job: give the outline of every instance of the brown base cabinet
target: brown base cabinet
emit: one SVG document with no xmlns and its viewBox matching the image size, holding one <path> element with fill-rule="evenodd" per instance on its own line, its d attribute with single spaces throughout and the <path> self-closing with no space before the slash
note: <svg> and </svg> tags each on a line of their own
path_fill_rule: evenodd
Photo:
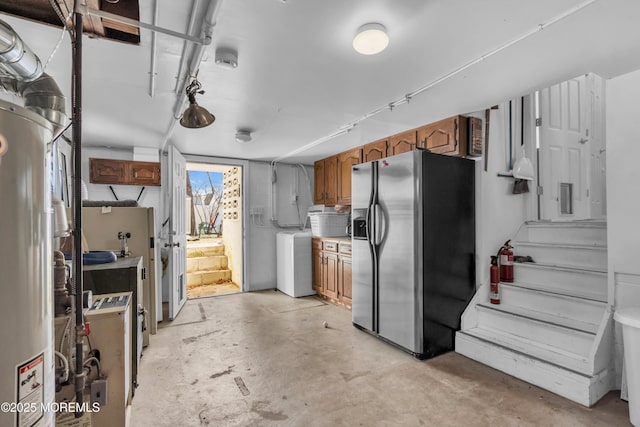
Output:
<svg viewBox="0 0 640 427">
<path fill-rule="evenodd" d="M 312 240 L 312 284 L 318 295 L 324 299 L 351 309 L 352 301 L 351 291 L 352 287 L 351 278 L 352 265 L 351 256 L 351 242 L 345 239 L 327 239 L 315 237 Z"/>
</svg>

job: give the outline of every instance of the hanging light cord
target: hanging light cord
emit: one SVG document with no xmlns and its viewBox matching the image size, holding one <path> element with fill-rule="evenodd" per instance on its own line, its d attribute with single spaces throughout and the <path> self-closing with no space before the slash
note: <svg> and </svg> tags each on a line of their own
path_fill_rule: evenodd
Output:
<svg viewBox="0 0 640 427">
<path fill-rule="evenodd" d="M 196 79 L 195 79 L 187 86 L 186 91 L 186 93 L 189 99 L 190 103 L 195 103 L 195 94 L 204 94 L 205 92 L 206 91 L 202 90 L 202 86 L 200 82 Z"/>
</svg>

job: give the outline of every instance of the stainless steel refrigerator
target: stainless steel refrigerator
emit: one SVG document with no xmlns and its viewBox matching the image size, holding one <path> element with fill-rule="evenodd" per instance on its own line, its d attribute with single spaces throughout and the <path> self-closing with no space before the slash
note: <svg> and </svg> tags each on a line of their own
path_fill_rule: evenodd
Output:
<svg viewBox="0 0 640 427">
<path fill-rule="evenodd" d="M 352 166 L 352 224 L 353 298 L 352 313 L 354 325 L 404 349 L 419 358 L 428 358 L 453 349 L 455 332 L 460 326 L 460 317 L 475 291 L 475 162 L 469 159 L 435 154 L 425 150 L 418 150 L 382 159 Z"/>
</svg>

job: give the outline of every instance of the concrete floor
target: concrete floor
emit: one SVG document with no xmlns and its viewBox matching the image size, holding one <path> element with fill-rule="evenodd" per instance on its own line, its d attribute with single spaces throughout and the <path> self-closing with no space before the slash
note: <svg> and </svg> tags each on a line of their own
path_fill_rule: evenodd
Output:
<svg viewBox="0 0 640 427">
<path fill-rule="evenodd" d="M 240 286 L 233 282 L 223 282 L 225 283 L 205 285 L 189 288 L 187 288 L 187 298 L 190 299 L 231 294 L 240 292 Z"/>
<path fill-rule="evenodd" d="M 137 427 L 154 426 L 489 426 L 624 426 L 629 425 L 628 404 L 618 398 L 619 392 L 611 392 L 592 408 L 586 408 L 485 366 L 452 352 L 426 361 L 420 361 L 352 326 L 350 312 L 312 297 L 293 299 L 275 290 L 189 300 L 175 321 L 162 323 L 142 358 L 139 374 L 140 385 L 133 401 L 131 425 Z"/>
</svg>

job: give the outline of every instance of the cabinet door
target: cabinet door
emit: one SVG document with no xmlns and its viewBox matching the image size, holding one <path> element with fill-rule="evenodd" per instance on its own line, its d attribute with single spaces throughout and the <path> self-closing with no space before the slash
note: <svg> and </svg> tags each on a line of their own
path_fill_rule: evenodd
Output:
<svg viewBox="0 0 640 427">
<path fill-rule="evenodd" d="M 323 282 L 323 294 L 328 297 L 336 299 L 338 295 L 338 255 L 335 253 L 329 253 L 323 252 L 322 256 L 323 260 L 322 276 Z"/>
<path fill-rule="evenodd" d="M 338 271 L 338 284 L 339 300 L 344 304 L 350 307 L 352 304 L 352 257 L 339 256 Z"/>
<path fill-rule="evenodd" d="M 324 204 L 325 200 L 325 164 L 324 160 L 319 160 L 314 163 L 314 204 Z"/>
<path fill-rule="evenodd" d="M 340 154 L 338 157 L 338 188 L 337 203 L 341 205 L 351 205 L 351 178 L 352 166 L 361 163 L 362 155 L 362 150 L 359 148 Z"/>
<path fill-rule="evenodd" d="M 467 155 L 467 118 L 462 116 L 455 116 L 422 127 L 418 129 L 418 146 L 429 150 L 435 153 L 458 155 Z"/>
<path fill-rule="evenodd" d="M 388 155 L 390 156 L 414 150 L 416 147 L 416 130 L 406 132 L 392 136 L 389 140 Z"/>
<path fill-rule="evenodd" d="M 156 162 L 131 162 L 128 164 L 129 168 L 129 172 L 130 184 L 137 185 L 160 186 L 160 164 Z"/>
<path fill-rule="evenodd" d="M 334 206 L 337 202 L 337 179 L 338 159 L 337 155 L 324 160 L 324 169 L 325 177 L 324 175 L 325 191 L 324 204 L 327 206 Z"/>
<path fill-rule="evenodd" d="M 318 294 L 323 295 L 323 287 L 322 272 L 323 262 L 321 249 L 316 244 L 317 239 L 313 239 L 312 252 L 312 285 L 314 289 Z"/>
<path fill-rule="evenodd" d="M 125 172 L 125 161 L 119 160 L 90 158 L 90 183 L 107 184 L 125 184 L 127 180 L 127 176 Z"/>
<path fill-rule="evenodd" d="M 387 153 L 388 139 L 377 141 L 366 145 L 363 147 L 362 158 L 362 162 L 367 162 L 387 157 Z"/>
</svg>

